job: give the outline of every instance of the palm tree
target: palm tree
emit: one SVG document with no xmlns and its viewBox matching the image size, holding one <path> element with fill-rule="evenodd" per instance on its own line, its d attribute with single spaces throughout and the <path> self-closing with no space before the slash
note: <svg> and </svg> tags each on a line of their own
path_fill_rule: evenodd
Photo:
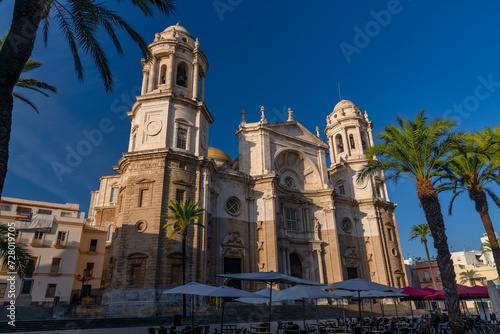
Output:
<svg viewBox="0 0 500 334">
<path fill-rule="evenodd" d="M 486 254 L 484 253 L 492 252 L 491 248 L 491 244 L 488 240 L 482 243 L 481 244 L 481 249 L 480 247 L 481 254 Z"/>
<path fill-rule="evenodd" d="M 113 86 L 113 80 L 106 55 L 98 38 L 99 31 L 105 31 L 112 41 L 118 53 L 123 54 L 122 47 L 115 31 L 117 27 L 126 32 L 139 47 L 145 57 L 149 58 L 148 46 L 141 36 L 120 16 L 116 12 L 105 7 L 104 2 L 98 2 L 94 0 L 61 0 L 57 1 L 47 0 L 15 0 L 14 8 L 10 30 L 0 53 L 0 109 L 0 196 L 2 192 L 7 171 L 8 153 L 12 120 L 13 97 L 12 92 L 21 75 L 25 65 L 31 55 L 40 26 L 45 44 L 46 44 L 50 25 L 52 19 L 56 20 L 57 24 L 68 44 L 72 54 L 76 71 L 79 79 L 83 81 L 83 67 L 79 53 L 79 49 L 92 56 L 103 80 L 106 91 L 110 91 Z M 168 15 L 175 11 L 174 0 L 139 0 L 119 1 L 118 3 L 130 2 L 148 17 L 153 17 L 155 8 Z"/>
<path fill-rule="evenodd" d="M 418 238 L 420 238 L 421 241 L 424 245 L 428 261 L 429 267 L 429 272 L 431 276 L 433 284 L 433 288 L 437 291 L 437 287 L 434 275 L 433 276 L 433 271 L 430 257 L 427 244 L 427 237 L 431 237 L 432 235 L 430 230 L 428 224 L 418 224 L 420 225 L 415 225 L 410 228 L 409 241 L 412 241 Z"/>
<path fill-rule="evenodd" d="M 33 267 L 33 264 L 30 253 L 25 249 L 17 245 L 15 245 L 13 250 L 15 254 L 9 253 L 9 244 L 13 244 L 15 239 L 13 233 L 9 232 L 8 225 L 0 225 L 0 261 L 7 267 L 9 272 L 17 272 L 19 277 L 23 278 L 29 273 L 30 273 Z M 9 258 L 9 255 L 14 255 L 15 259 Z M 10 267 L 11 263 L 13 263 L 13 267 Z"/>
<path fill-rule="evenodd" d="M 472 286 L 476 285 L 476 282 L 480 282 L 483 286 L 485 278 L 479 275 L 476 270 L 474 270 L 470 269 L 460 273 L 460 284 L 466 284 L 468 283 Z"/>
<path fill-rule="evenodd" d="M 199 208 L 200 202 L 194 202 L 189 199 L 183 202 L 180 202 L 176 200 L 170 200 L 169 210 L 173 213 L 169 216 L 160 216 L 164 219 L 174 220 L 164 225 L 164 228 L 173 227 L 173 228 L 168 237 L 170 240 L 178 233 L 180 234 L 182 245 L 182 285 L 186 284 L 186 239 L 190 227 L 194 225 L 205 227 L 201 224 L 194 221 L 200 219 L 204 212 L 204 209 Z M 183 294 L 183 316 L 186 317 L 186 298 Z"/>
<path fill-rule="evenodd" d="M 44 90 L 52 91 L 53 92 L 58 93 L 56 88 L 46 83 L 33 78 L 19 78 L 15 86 L 16 87 L 30 89 L 38 92 L 46 96 L 49 96 Z M 33 60 L 29 60 L 23 65 L 22 74 L 33 70 L 43 65 L 42 63 Z M 34 109 L 38 113 L 40 113 L 38 109 L 31 100 L 22 95 L 18 93 L 13 91 L 12 93 L 13 97 L 18 99 L 26 103 Z M 9 32 L 7 31 L 4 36 L 0 40 L 0 52 Z"/>
<path fill-rule="evenodd" d="M 475 204 L 475 208 L 479 215 L 486 231 L 495 263 L 500 263 L 500 247 L 489 213 L 489 207 L 487 199 L 487 195 L 491 198 L 496 205 L 500 208 L 500 200 L 489 186 L 492 183 L 500 184 L 498 174 L 500 167 L 494 165 L 485 157 L 485 153 L 475 141 L 470 137 L 467 143 L 458 144 L 450 156 L 449 162 L 443 170 L 447 173 L 439 179 L 444 182 L 439 186 L 439 191 L 453 191 L 453 196 L 449 205 L 448 213 L 451 215 L 455 199 L 462 194 L 467 193 L 469 197 Z M 497 266 L 497 272 L 500 277 L 500 266 Z"/>
<path fill-rule="evenodd" d="M 438 192 L 433 183 L 437 177 L 443 174 L 442 167 L 446 162 L 446 154 L 463 135 L 450 132 L 452 127 L 457 123 L 447 118 L 439 118 L 428 122 L 428 118 L 422 110 L 412 122 L 401 115 L 396 118 L 397 125 L 388 125 L 377 136 L 384 142 L 368 149 L 366 155 L 369 160 L 365 166 L 358 173 L 357 180 L 359 181 L 376 176 L 385 171 L 391 173 L 387 175 L 386 180 L 391 179 L 396 182 L 401 179 L 406 179 L 416 183 L 417 196 L 425 213 L 426 219 L 434 240 L 434 246 L 437 251 L 437 261 L 441 274 L 449 312 L 450 321 L 453 333 L 465 333 L 465 328 L 461 319 L 455 273 L 445 231 L 444 221 L 438 196 Z"/>
</svg>

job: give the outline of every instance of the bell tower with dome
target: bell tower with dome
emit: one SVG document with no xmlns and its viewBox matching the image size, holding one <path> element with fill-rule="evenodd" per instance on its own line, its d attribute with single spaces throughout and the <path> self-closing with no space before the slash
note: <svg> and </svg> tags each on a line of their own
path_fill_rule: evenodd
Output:
<svg viewBox="0 0 500 334">
<path fill-rule="evenodd" d="M 368 112 L 364 112 L 351 101 L 343 99 L 334 108 L 333 112 L 327 116 L 327 124 L 325 132 L 329 145 L 331 164 L 328 170 L 330 181 L 335 189 L 335 196 L 337 221 L 340 225 L 339 233 L 346 235 L 341 240 L 341 249 L 345 248 L 347 253 L 352 249 L 361 249 L 360 259 L 365 257 L 365 261 L 355 262 L 344 253 L 343 260 L 347 278 L 351 278 L 355 276 L 368 277 L 373 281 L 394 286 L 404 286 L 405 277 L 400 244 L 394 214 L 395 204 L 390 202 L 382 173 L 373 179 L 367 179 L 360 183 L 356 181 L 357 173 L 367 162 L 365 155 L 367 149 L 374 145 L 372 134 L 373 123 L 368 119 Z"/>
<path fill-rule="evenodd" d="M 141 93 L 132 109 L 128 114 L 132 121 L 129 145 L 129 152 L 134 152 L 155 149 L 170 148 L 177 151 L 193 154 L 197 156 L 206 156 L 208 147 L 208 125 L 214 121 L 204 103 L 205 81 L 205 75 L 208 69 L 208 62 L 200 46 L 198 39 L 194 39 L 184 27 L 178 25 L 174 25 L 155 35 L 154 42 L 150 44 L 151 58 L 141 60 L 143 68 L 143 75 Z"/>
<path fill-rule="evenodd" d="M 171 241 L 168 237 L 171 227 L 164 229 L 166 222 L 161 216 L 170 215 L 169 204 L 171 200 L 200 202 L 200 208 L 206 209 L 209 194 L 207 186 L 215 167 L 208 156 L 208 128 L 213 119 L 204 102 L 205 74 L 208 69 L 208 61 L 200 47 L 198 39 L 193 38 L 186 29 L 176 24 L 155 35 L 154 41 L 149 45 L 151 59 L 142 59 L 143 73 L 141 94 L 128 114 L 131 120 L 129 148 L 114 168 L 119 176 L 101 177 L 101 190 L 93 193 L 92 204 L 95 224 L 113 231 L 109 241 L 109 261 L 106 274 L 107 303 L 119 303 L 124 301 L 124 291 L 138 299 L 158 302 L 161 298 L 160 289 L 182 283 L 181 255 L 182 251 L 180 236 L 176 235 Z M 200 281 L 204 276 L 204 261 L 206 242 L 203 227 L 195 226 L 189 230 L 187 241 L 189 266 L 184 269 L 188 280 Z M 207 219 L 205 214 L 199 222 L 205 226 Z"/>
</svg>

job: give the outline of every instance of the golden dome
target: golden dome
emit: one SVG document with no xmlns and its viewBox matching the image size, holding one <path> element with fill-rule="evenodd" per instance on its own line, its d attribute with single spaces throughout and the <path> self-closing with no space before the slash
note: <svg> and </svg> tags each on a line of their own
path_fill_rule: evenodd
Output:
<svg viewBox="0 0 500 334">
<path fill-rule="evenodd" d="M 231 163 L 232 161 L 231 157 L 228 154 L 221 150 L 213 147 L 209 147 L 208 150 L 208 158 L 213 158 L 211 159 L 225 161 Z"/>
</svg>

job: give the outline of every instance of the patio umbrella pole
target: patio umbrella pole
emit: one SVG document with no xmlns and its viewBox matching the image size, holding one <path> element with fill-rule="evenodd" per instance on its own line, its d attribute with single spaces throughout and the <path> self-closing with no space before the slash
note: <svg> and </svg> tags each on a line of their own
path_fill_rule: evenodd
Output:
<svg viewBox="0 0 500 334">
<path fill-rule="evenodd" d="M 269 328 L 268 330 L 270 333 L 271 329 L 271 323 L 272 315 L 271 317 L 272 311 L 272 296 L 273 286 L 273 282 L 270 282 L 270 290 L 269 303 L 269 307 L 268 324 Z"/>
<path fill-rule="evenodd" d="M 385 317 L 383 304 L 383 300 L 381 299 L 380 298 L 380 303 L 382 314 L 382 319 L 386 318 Z"/>
<path fill-rule="evenodd" d="M 395 298 L 393 298 L 394 306 L 395 306 L 396 318 L 400 319 L 399 318 L 397 308 L 396 302 Z"/>
<path fill-rule="evenodd" d="M 306 315 L 305 317 L 305 299 L 302 299 L 303 305 L 303 326 L 304 330 L 306 330 L 305 325 L 306 320 L 305 319 Z"/>
<path fill-rule="evenodd" d="M 358 291 L 358 301 L 359 317 L 359 327 L 361 328 L 362 315 L 361 304 L 361 299 L 360 295 L 361 291 L 358 290 L 357 293 Z"/>
<path fill-rule="evenodd" d="M 410 312 L 411 310 L 412 321 L 414 321 L 414 317 L 412 305 L 412 302 L 408 297 L 407 300 L 409 302 Z"/>
<path fill-rule="evenodd" d="M 220 334 L 223 334 L 224 315 L 225 303 L 225 299 L 226 298 L 222 297 L 222 314 L 221 321 Z M 194 328 L 193 329 L 194 331 Z"/>
<path fill-rule="evenodd" d="M 194 331 L 194 296 L 192 293 L 191 298 L 191 324 Z"/>
</svg>

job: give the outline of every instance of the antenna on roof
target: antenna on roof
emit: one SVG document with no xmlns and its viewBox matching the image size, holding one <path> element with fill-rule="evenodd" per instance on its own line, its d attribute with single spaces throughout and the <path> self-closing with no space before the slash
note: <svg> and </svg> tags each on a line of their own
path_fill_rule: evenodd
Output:
<svg viewBox="0 0 500 334">
<path fill-rule="evenodd" d="M 342 93 L 341 92 L 340 83 L 338 82 L 339 95 L 339 99 L 342 100 L 344 99 Z"/>
</svg>

